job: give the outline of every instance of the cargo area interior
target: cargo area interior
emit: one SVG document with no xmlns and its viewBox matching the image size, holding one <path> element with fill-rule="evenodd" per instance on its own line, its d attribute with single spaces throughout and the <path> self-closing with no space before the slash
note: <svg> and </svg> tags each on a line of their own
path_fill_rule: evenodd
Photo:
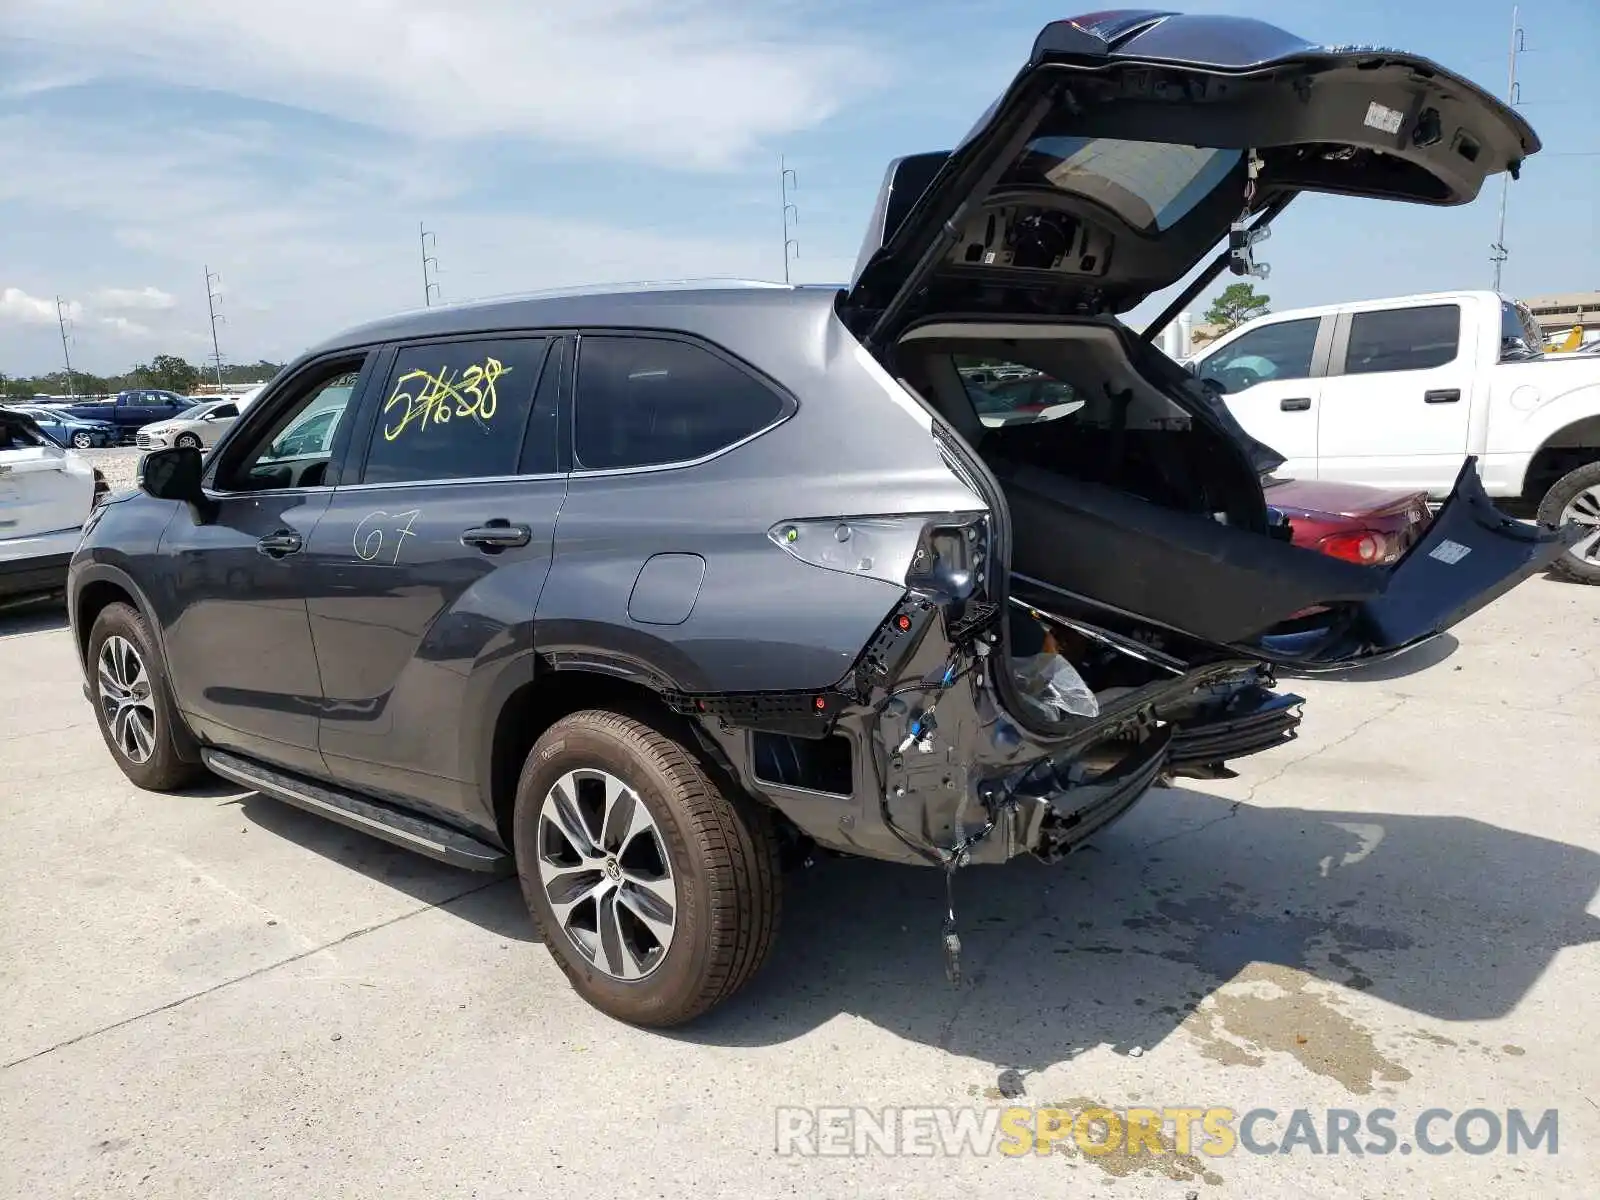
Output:
<svg viewBox="0 0 1600 1200">
<path fill-rule="evenodd" d="M 1203 410 L 1204 400 L 1178 398 L 1134 367 L 1121 330 L 1107 323 L 1017 324 L 935 323 L 912 329 L 897 346 L 895 372 L 951 423 L 999 482 L 1011 522 L 1012 655 L 1015 661 L 1075 636 L 1029 614 L 1029 607 L 1068 615 L 1146 643 L 1167 646 L 1179 663 L 1304 625 L 1306 610 L 1319 610 L 1329 625 L 1384 588 L 1385 574 L 1290 545 L 1288 525 L 1271 520 L 1255 470 L 1238 444 L 1188 406 Z M 1080 643 L 1068 657 L 1096 692 L 1171 675 L 1122 653 L 1089 655 Z M 977 384 L 967 377 L 977 365 L 998 363 L 1019 374 L 1009 383 Z"/>
</svg>

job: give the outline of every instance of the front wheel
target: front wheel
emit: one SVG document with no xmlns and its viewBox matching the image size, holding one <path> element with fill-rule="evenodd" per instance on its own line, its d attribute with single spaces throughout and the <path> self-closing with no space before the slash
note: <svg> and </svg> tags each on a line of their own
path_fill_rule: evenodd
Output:
<svg viewBox="0 0 1600 1200">
<path fill-rule="evenodd" d="M 1552 565 L 1556 572 L 1575 581 L 1590 584 L 1600 584 L 1600 460 L 1577 468 L 1556 481 L 1541 500 L 1537 516 L 1541 523 L 1554 526 L 1576 524 L 1583 529 L 1585 535 Z"/>
<path fill-rule="evenodd" d="M 88 449 L 93 447 L 95 440 L 92 434 L 86 431 L 78 431 L 73 434 L 71 438 L 71 442 L 74 447 L 80 449 Z"/>
<path fill-rule="evenodd" d="M 205 767 L 185 759 L 179 752 L 178 741 L 187 735 L 181 730 L 163 666 L 148 628 L 139 613 L 126 603 L 112 603 L 101 610 L 92 627 L 87 650 L 91 686 L 98 723 L 104 739 L 125 776 L 137 786 L 156 791 L 177 790 L 204 777 Z"/>
<path fill-rule="evenodd" d="M 195 435 L 191 433 L 182 433 L 175 440 L 175 446 L 181 448 L 189 448 L 198 449 L 201 445 L 200 439 Z"/>
<path fill-rule="evenodd" d="M 752 977 L 768 956 L 775 936 L 780 900 L 778 845 L 770 817 L 758 804 L 721 786 L 682 744 L 646 723 L 615 713 L 593 710 L 571 714 L 552 725 L 536 743 L 519 780 L 514 819 L 515 852 L 524 896 L 542 939 L 577 992 L 593 1006 L 621 1021 L 648 1027 L 671 1027 L 693 1019 L 725 1000 Z"/>
</svg>

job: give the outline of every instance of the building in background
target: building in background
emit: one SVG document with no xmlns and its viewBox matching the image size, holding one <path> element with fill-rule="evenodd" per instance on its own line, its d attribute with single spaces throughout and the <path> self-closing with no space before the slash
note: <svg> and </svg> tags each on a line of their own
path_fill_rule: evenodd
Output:
<svg viewBox="0 0 1600 1200">
<path fill-rule="evenodd" d="M 1533 314 L 1547 343 L 1564 339 L 1574 327 L 1582 330 L 1580 341 L 1586 344 L 1600 339 L 1600 291 L 1587 291 L 1524 298 L 1524 302 Z"/>
</svg>

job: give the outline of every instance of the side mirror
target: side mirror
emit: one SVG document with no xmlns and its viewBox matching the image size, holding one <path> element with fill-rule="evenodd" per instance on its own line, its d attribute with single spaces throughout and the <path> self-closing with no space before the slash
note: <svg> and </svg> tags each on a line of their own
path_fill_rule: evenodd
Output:
<svg viewBox="0 0 1600 1200">
<path fill-rule="evenodd" d="M 202 455 L 196 447 L 175 447 L 146 453 L 141 459 L 138 468 L 138 486 L 147 494 L 158 499 L 183 501 L 192 505 L 204 516 L 211 508 L 202 486 Z"/>
</svg>

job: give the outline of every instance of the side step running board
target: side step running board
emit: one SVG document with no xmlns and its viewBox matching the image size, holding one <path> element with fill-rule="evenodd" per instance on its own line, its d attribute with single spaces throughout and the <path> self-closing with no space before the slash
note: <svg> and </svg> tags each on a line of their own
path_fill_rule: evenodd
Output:
<svg viewBox="0 0 1600 1200">
<path fill-rule="evenodd" d="M 437 822 L 327 784 L 313 782 L 225 752 L 206 749 L 202 758 L 210 770 L 232 781 L 344 825 L 453 866 L 487 872 L 510 869 L 510 855 L 478 839 Z"/>
</svg>

